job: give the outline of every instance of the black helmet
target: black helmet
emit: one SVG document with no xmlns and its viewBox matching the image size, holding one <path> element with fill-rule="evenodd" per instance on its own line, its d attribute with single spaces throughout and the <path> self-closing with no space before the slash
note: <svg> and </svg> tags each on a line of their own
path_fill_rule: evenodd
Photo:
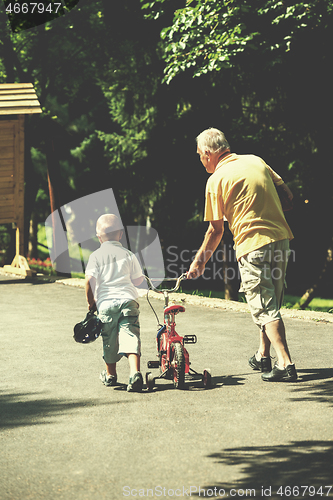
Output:
<svg viewBox="0 0 333 500">
<path fill-rule="evenodd" d="M 75 325 L 74 330 L 74 340 L 79 343 L 83 343 L 86 344 L 95 341 L 100 335 L 101 330 L 103 325 L 99 318 L 94 313 L 91 309 L 87 314 L 85 319 L 79 323 Z"/>
</svg>

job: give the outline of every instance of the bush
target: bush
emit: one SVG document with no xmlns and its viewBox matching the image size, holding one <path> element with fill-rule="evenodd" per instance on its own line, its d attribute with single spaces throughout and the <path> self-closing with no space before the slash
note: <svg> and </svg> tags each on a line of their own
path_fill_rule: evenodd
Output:
<svg viewBox="0 0 333 500">
<path fill-rule="evenodd" d="M 53 268 L 52 263 L 50 257 L 43 261 L 39 258 L 38 259 L 27 257 L 28 264 L 31 269 L 43 274 L 52 275 L 56 275 L 56 271 Z"/>
</svg>

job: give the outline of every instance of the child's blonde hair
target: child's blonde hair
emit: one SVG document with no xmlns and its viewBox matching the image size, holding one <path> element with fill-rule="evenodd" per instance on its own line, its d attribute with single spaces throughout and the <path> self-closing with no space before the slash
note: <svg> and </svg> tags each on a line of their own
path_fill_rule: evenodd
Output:
<svg viewBox="0 0 333 500">
<path fill-rule="evenodd" d="M 98 218 L 96 225 L 96 232 L 97 236 L 101 238 L 104 241 L 111 241 L 119 239 L 119 234 L 123 229 L 121 222 L 117 216 L 113 214 L 104 214 Z"/>
</svg>

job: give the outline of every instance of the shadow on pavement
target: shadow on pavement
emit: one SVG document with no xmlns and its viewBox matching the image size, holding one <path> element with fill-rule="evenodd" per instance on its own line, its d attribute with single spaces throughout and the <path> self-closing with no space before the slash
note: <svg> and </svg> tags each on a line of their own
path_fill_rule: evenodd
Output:
<svg viewBox="0 0 333 500">
<path fill-rule="evenodd" d="M 236 468 L 228 472 L 228 476 L 241 477 L 235 480 L 234 484 L 226 483 L 218 483 L 214 485 L 201 486 L 202 491 L 193 492 L 192 496 L 203 496 L 204 489 L 209 497 L 208 490 L 225 490 L 225 497 L 229 495 L 231 489 L 236 490 L 238 495 L 231 495 L 237 498 L 253 496 L 262 498 L 266 496 L 273 499 L 296 498 L 333 498 L 332 473 L 333 447 L 332 441 L 296 441 L 287 445 L 248 447 L 244 447 L 232 449 L 225 449 L 218 453 L 208 455 L 215 463 Z M 255 490 L 255 494 L 250 495 L 250 489 Z"/>
<path fill-rule="evenodd" d="M 237 386 L 244 385 L 244 382 L 245 378 L 233 375 L 230 375 L 226 376 L 214 377 L 213 380 L 214 384 L 218 385 L 233 386 Z"/>
<path fill-rule="evenodd" d="M 0 276 L 0 285 L 10 285 L 26 283 L 32 283 L 35 281 L 30 278 L 12 278 L 14 277 L 9 278 L 2 276 Z"/>
<path fill-rule="evenodd" d="M 63 280 L 69 276 L 50 276 L 46 275 L 42 276 L 35 276 L 31 277 L 27 276 L 17 277 L 6 275 L 0 274 L 0 285 L 26 284 L 26 283 L 34 285 L 39 285 L 53 283 L 60 280 Z"/>
<path fill-rule="evenodd" d="M 326 368 L 322 369 L 298 370 L 298 373 L 303 384 L 293 390 L 299 394 L 304 393 L 303 397 L 296 397 L 292 400 L 303 401 L 312 401 L 329 403 L 333 407 L 333 368 Z"/>
<path fill-rule="evenodd" d="M 77 408 L 112 404 L 112 402 L 105 403 L 89 400 L 63 400 L 47 398 L 40 398 L 40 394 L 36 393 L 18 393 L 14 394 L 8 393 L 0 393 L 0 429 L 11 428 L 21 426 L 29 426 L 50 423 L 51 419 L 58 415 L 62 415 Z"/>
<path fill-rule="evenodd" d="M 209 391 L 220 388 L 225 385 L 244 385 L 239 382 L 244 380 L 243 378 L 231 376 L 218 376 L 212 377 L 211 386 L 209 387 L 204 387 L 200 377 L 191 379 L 190 380 L 186 379 L 185 382 L 185 386 L 181 389 L 176 389 L 172 381 L 165 379 L 156 379 L 154 387 L 149 391 L 145 384 L 144 387 L 143 392 L 149 393 L 160 392 L 169 390 L 184 391 Z M 126 390 L 126 386 L 122 387 L 115 387 L 114 390 Z"/>
<path fill-rule="evenodd" d="M 300 378 L 302 382 L 306 382 L 314 380 L 321 380 L 326 379 L 333 378 L 333 368 L 320 368 L 316 369 L 311 369 L 297 370 L 299 377 Z"/>
</svg>

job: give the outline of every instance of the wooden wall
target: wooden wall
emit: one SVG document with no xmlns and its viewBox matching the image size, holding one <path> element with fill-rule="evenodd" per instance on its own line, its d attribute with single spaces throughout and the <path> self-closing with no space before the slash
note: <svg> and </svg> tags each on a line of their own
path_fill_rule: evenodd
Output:
<svg viewBox="0 0 333 500">
<path fill-rule="evenodd" d="M 10 223 L 15 222 L 20 231 L 20 255 L 24 255 L 24 152 L 24 115 L 17 115 L 16 119 L 0 120 L 0 224 Z"/>
</svg>

